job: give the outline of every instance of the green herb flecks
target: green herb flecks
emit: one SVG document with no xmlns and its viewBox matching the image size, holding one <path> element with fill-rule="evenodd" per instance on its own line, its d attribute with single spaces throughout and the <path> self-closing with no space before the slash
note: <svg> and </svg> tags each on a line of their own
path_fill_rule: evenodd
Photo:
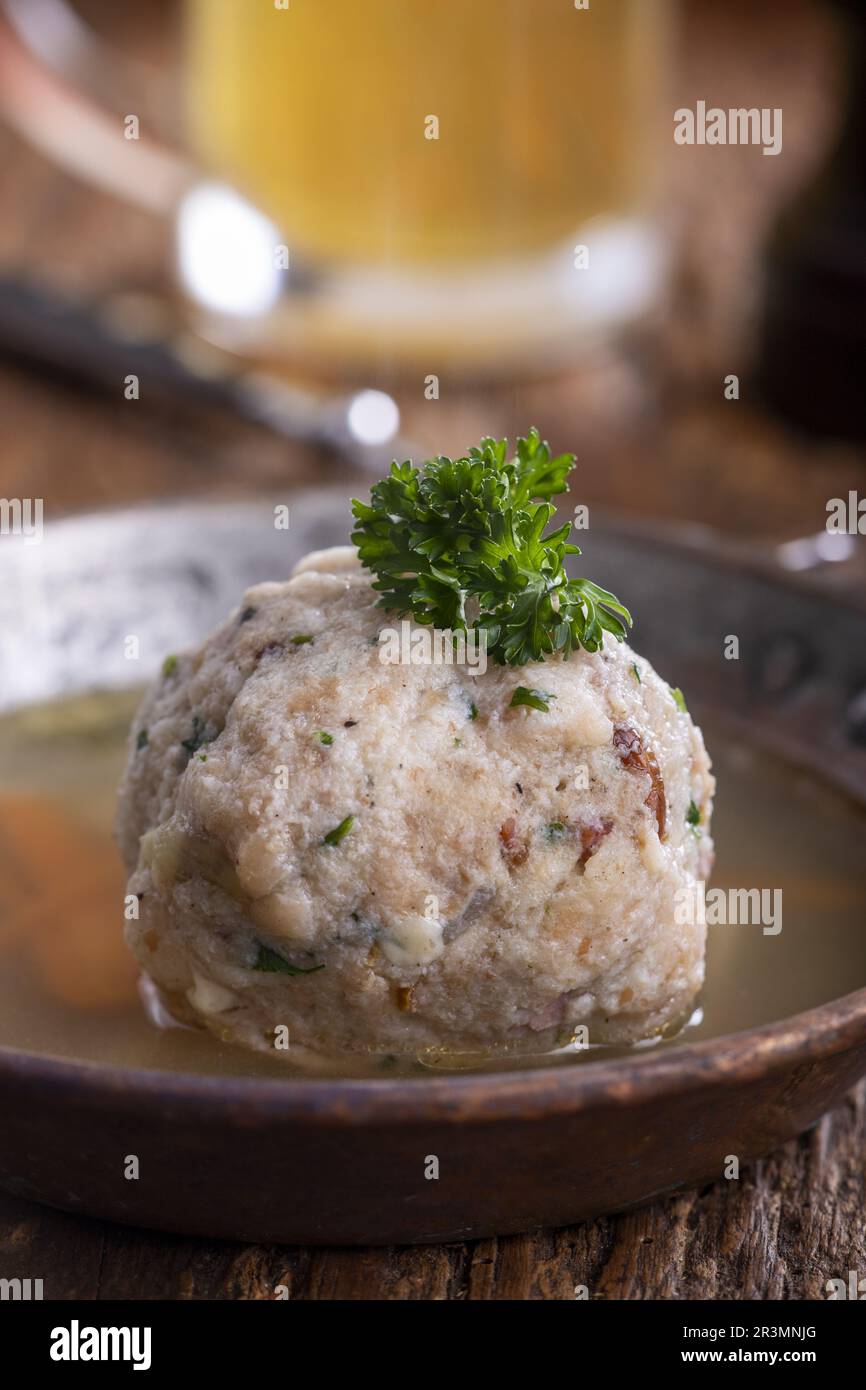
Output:
<svg viewBox="0 0 866 1390">
<path fill-rule="evenodd" d="M 638 667 L 636 662 L 632 662 L 632 670 L 636 679 L 638 683 L 642 683 L 640 671 Z"/>
<path fill-rule="evenodd" d="M 329 747 L 333 745 L 334 741 L 333 735 L 326 731 L 322 730 L 317 732 L 315 736 L 319 743 L 325 746 Z"/>
<path fill-rule="evenodd" d="M 470 721 L 475 721 L 478 717 L 478 710 L 476 704 L 470 701 L 468 717 Z"/>
<path fill-rule="evenodd" d="M 701 836 L 701 831 L 697 828 L 701 822 L 701 811 L 693 799 L 690 800 L 686 815 L 686 821 L 693 834 L 699 839 Z"/>
<path fill-rule="evenodd" d="M 211 743 L 217 737 L 217 733 L 208 733 L 206 723 L 196 713 L 193 717 L 192 732 L 189 738 L 181 741 L 181 746 L 187 753 L 189 759 L 205 745 Z"/>
<path fill-rule="evenodd" d="M 164 678 L 168 678 L 172 676 L 176 673 L 178 666 L 178 657 L 174 654 L 170 654 L 166 656 L 162 665 L 162 674 Z"/>
<path fill-rule="evenodd" d="M 324 837 L 321 843 L 328 846 L 333 847 L 339 845 L 344 838 L 351 832 L 355 824 L 355 816 L 350 814 L 345 817 L 339 824 L 328 832 Z"/>
<path fill-rule="evenodd" d="M 564 838 L 567 832 L 567 828 L 564 822 L 554 821 L 545 826 L 543 832 L 544 839 L 549 843 L 555 842 Z"/>
<path fill-rule="evenodd" d="M 309 634 L 299 634 L 292 636 L 291 641 L 293 645 L 299 646 L 312 643 L 314 641 L 314 637 Z"/>
<path fill-rule="evenodd" d="M 306 968 L 299 967 L 291 964 L 276 952 L 260 943 L 256 959 L 252 968 L 257 971 L 268 973 L 276 973 L 294 976 L 303 975 L 314 973 L 325 968 L 324 964 L 319 964 Z"/>
<path fill-rule="evenodd" d="M 682 712 L 687 713 L 687 706 L 681 689 L 673 687 L 669 687 L 672 696 L 678 708 Z"/>
<path fill-rule="evenodd" d="M 136 748 L 140 751 L 148 746 L 149 738 L 148 731 L 146 728 L 142 728 L 138 733 L 136 740 Z"/>
<path fill-rule="evenodd" d="M 570 453 L 553 458 L 535 428 L 517 442 L 516 456 L 507 458 L 507 441 L 485 438 L 463 458 L 436 457 L 415 468 L 411 462 L 393 463 L 388 477 L 372 487 L 370 502 L 352 501 L 356 525 L 352 537 L 363 565 L 375 574 L 374 588 L 381 592 L 380 605 L 389 610 L 413 614 L 417 622 L 456 632 L 468 630 L 467 605 L 478 611 L 473 623 L 494 663 L 519 665 L 557 653 L 567 656 L 577 647 L 598 652 L 608 631 L 621 640 L 633 620 L 617 597 L 586 578 L 568 579 L 565 570 L 565 557 L 581 553 L 569 540 L 571 522 L 547 533 L 555 508 L 549 499 L 568 490 L 566 481 L 576 459 Z"/>
<path fill-rule="evenodd" d="M 543 712 L 549 712 L 549 702 L 556 698 L 555 694 L 535 689 L 530 689 L 519 685 L 513 692 L 509 708 L 524 706 Z"/>
</svg>

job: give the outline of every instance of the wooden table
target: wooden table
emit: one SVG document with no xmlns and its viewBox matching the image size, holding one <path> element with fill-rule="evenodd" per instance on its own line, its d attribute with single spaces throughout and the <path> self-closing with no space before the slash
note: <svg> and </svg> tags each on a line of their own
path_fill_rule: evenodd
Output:
<svg viewBox="0 0 866 1390">
<path fill-rule="evenodd" d="M 750 388 L 749 347 L 759 240 L 779 204 L 809 172 L 833 128 L 835 54 L 826 16 L 803 0 L 754 6 L 700 2 L 683 7 L 672 107 L 709 94 L 720 104 L 750 104 L 749 83 L 760 80 L 761 104 L 785 106 L 786 159 L 759 161 L 761 181 L 734 151 L 721 152 L 710 177 L 691 149 L 670 173 L 671 202 L 681 251 L 675 296 L 653 346 L 550 381 L 511 383 L 483 393 L 457 386 L 432 410 L 412 385 L 399 387 L 409 431 L 436 450 L 463 447 L 481 433 L 512 432 L 536 420 L 555 445 L 579 451 L 581 501 L 634 513 L 703 522 L 756 541 L 820 530 L 828 497 L 866 490 L 866 463 L 860 451 L 838 443 L 807 441 L 759 411 Z M 284 1283 L 296 1299 L 571 1299 L 580 1283 L 597 1299 L 698 1298 L 821 1298 L 827 1278 L 866 1273 L 865 1090 L 861 1091 L 797 1142 L 729 1181 L 570 1229 L 448 1246 L 377 1250 L 285 1249 L 210 1242 L 113 1227 L 0 1195 L 0 1277 L 45 1277 L 47 1294 L 73 1298 L 268 1299 Z M 0 417 L 4 424 L 0 495 L 43 496 L 53 513 L 174 494 L 234 495 L 339 474 L 337 465 L 235 421 L 193 419 L 181 411 L 154 414 L 121 401 L 83 395 L 8 362 L 0 365 Z M 4 169 L 0 231 L 0 272 L 40 273 L 68 290 L 98 292 L 129 284 L 149 290 L 164 283 L 161 232 L 146 218 L 80 187 L 7 132 L 0 130 L 0 161 Z M 164 51 L 151 7 L 115 7 L 93 0 L 87 8 L 141 53 Z M 741 375 L 741 401 L 724 402 L 721 380 L 731 370 Z"/>
<path fill-rule="evenodd" d="M 579 1284 L 595 1299 L 821 1299 L 828 1279 L 866 1270 L 866 1182 L 862 1166 L 866 1142 L 866 1089 L 861 1087 L 845 1107 L 824 1118 L 814 1130 L 733 1180 L 676 1196 L 631 1213 L 599 1219 L 573 1228 L 454 1245 L 373 1249 L 305 1249 L 203 1241 L 142 1231 L 79 1218 L 0 1194 L 0 1274 L 5 1277 L 44 1277 L 46 1296 L 91 1299 L 273 1299 L 276 1285 L 286 1285 L 292 1299 L 572 1299 Z"/>
</svg>

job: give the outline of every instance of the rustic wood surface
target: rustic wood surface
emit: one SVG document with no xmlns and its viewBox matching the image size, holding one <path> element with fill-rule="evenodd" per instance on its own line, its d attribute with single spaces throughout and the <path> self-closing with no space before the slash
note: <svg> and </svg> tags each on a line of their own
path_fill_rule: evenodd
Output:
<svg viewBox="0 0 866 1390">
<path fill-rule="evenodd" d="M 274 1299 L 277 1285 L 286 1286 L 292 1299 L 438 1300 L 442 1299 L 571 1300 L 581 1284 L 592 1299 L 825 1299 L 827 1280 L 866 1268 L 866 1184 L 862 1163 L 866 1144 L 866 1087 L 860 1087 L 844 1107 L 825 1117 L 812 1131 L 733 1180 L 690 1191 L 627 1214 L 600 1218 L 573 1228 L 461 1244 L 373 1249 L 306 1249 L 211 1242 L 145 1232 L 60 1213 L 0 1194 L 0 1269 L 5 1277 L 44 1278 L 46 1298 L 111 1299 Z"/>
<path fill-rule="evenodd" d="M 672 107 L 709 95 L 721 104 L 750 104 L 749 81 L 761 74 L 762 104 L 785 106 L 786 158 L 759 161 L 761 181 L 739 151 L 720 152 L 708 179 L 689 150 L 671 177 L 671 199 L 682 252 L 674 300 L 655 347 L 552 382 L 513 384 L 480 395 L 455 386 L 431 413 L 415 389 L 399 388 L 409 431 L 438 449 L 464 446 L 471 438 L 538 420 L 556 445 L 579 449 L 583 500 L 651 516 L 688 518 L 756 538 L 792 536 L 821 529 L 827 497 L 866 487 L 863 453 L 840 443 L 807 441 L 763 414 L 750 397 L 748 348 L 760 237 L 780 203 L 808 175 L 834 129 L 836 49 L 826 13 L 802 0 L 761 6 L 699 2 L 683 8 Z M 866 1273 L 865 1090 L 811 1131 L 734 1180 L 562 1231 L 439 1247 L 345 1250 L 252 1247 L 147 1233 L 74 1217 L 0 1194 L 0 1277 L 43 1277 L 49 1298 L 272 1298 L 279 1283 L 302 1299 L 571 1299 L 578 1284 L 597 1299 L 698 1298 L 821 1298 L 827 1278 Z M 180 494 L 228 495 L 341 474 L 332 463 L 233 421 L 201 421 L 178 411 L 158 414 L 77 392 L 7 361 L 0 364 L 0 417 L 4 421 L 0 495 L 43 496 L 52 513 Z M 35 273 L 71 292 L 103 292 L 119 285 L 159 290 L 165 279 L 162 232 L 148 218 L 83 189 L 6 131 L 0 129 L 0 273 Z M 114 6 L 92 0 L 85 7 L 105 30 L 159 62 L 171 45 L 171 5 Z M 742 400 L 723 403 L 721 381 L 730 370 L 741 373 Z"/>
</svg>

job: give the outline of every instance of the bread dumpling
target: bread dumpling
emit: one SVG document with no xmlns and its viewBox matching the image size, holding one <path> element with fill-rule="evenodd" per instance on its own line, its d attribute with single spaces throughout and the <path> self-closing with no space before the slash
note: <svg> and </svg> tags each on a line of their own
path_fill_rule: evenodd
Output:
<svg viewBox="0 0 866 1390">
<path fill-rule="evenodd" d="M 377 606 L 371 576 L 348 547 L 308 556 L 288 581 L 251 588 L 225 624 L 196 650 L 167 661 L 135 720 L 119 805 L 118 834 L 140 907 L 126 928 L 129 945 L 171 1014 L 251 1048 L 272 1050 L 278 1027 L 295 1043 L 329 1053 L 539 1053 L 565 1043 L 584 1025 L 590 1042 L 626 1042 L 656 1036 L 687 1019 L 703 979 L 705 927 L 677 910 L 680 894 L 708 876 L 712 860 L 710 817 L 714 784 L 701 733 L 666 683 L 624 643 L 609 637 L 595 654 L 582 649 L 520 668 L 384 661 L 379 632 L 394 621 Z M 517 688 L 540 694 L 530 703 L 513 703 Z"/>
</svg>

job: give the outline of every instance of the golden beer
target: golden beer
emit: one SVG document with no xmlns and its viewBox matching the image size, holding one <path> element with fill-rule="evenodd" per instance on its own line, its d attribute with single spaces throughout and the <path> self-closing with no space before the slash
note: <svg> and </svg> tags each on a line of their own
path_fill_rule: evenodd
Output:
<svg viewBox="0 0 866 1390">
<path fill-rule="evenodd" d="M 290 0 L 286 9 L 270 0 L 188 0 L 188 105 L 194 149 L 207 167 L 235 185 L 277 223 L 293 252 L 320 263 L 452 265 L 531 255 L 558 243 L 595 218 L 628 219 L 640 207 L 646 185 L 645 128 L 661 61 L 665 6 L 657 0 L 591 0 L 588 10 L 575 7 L 574 0 Z"/>
</svg>

